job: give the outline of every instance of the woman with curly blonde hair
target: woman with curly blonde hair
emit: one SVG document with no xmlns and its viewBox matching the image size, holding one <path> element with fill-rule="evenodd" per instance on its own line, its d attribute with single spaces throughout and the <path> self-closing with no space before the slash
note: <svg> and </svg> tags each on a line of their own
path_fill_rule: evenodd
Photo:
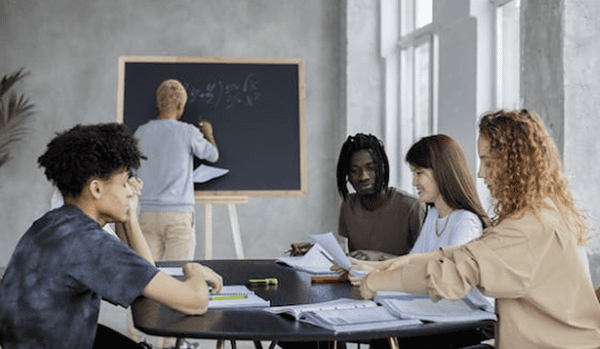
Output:
<svg viewBox="0 0 600 349">
<path fill-rule="evenodd" d="M 589 238 L 585 235 L 592 230 L 580 208 L 575 205 L 566 174 L 563 171 L 559 153 L 555 142 L 548 132 L 542 120 L 535 111 L 501 111 L 488 113 L 480 121 L 480 138 L 489 141 L 490 156 L 486 158 L 487 166 L 481 168 L 489 171 L 489 182 L 495 185 L 487 185 L 494 200 L 494 210 L 497 215 L 497 223 L 512 215 L 521 215 L 527 211 L 539 212 L 546 198 L 550 198 L 556 206 L 566 224 L 571 227 L 579 245 L 588 244 Z"/>
<path fill-rule="evenodd" d="M 456 299 L 463 297 L 472 287 L 477 287 L 486 295 L 496 298 L 496 309 L 498 316 L 495 346 L 501 349 L 516 348 L 597 348 L 600 344 L 600 304 L 595 295 L 592 283 L 579 257 L 577 248 L 587 242 L 586 234 L 590 228 L 584 215 L 575 204 L 554 142 L 540 117 L 533 111 L 501 111 L 485 113 L 479 124 L 478 152 L 481 161 L 478 175 L 490 189 L 497 216 L 481 237 L 461 246 L 442 248 L 434 252 L 407 255 L 385 263 L 362 279 L 360 286 L 362 297 L 371 298 L 376 290 L 400 290 L 417 294 L 427 294 L 434 300 L 441 298 Z"/>
</svg>

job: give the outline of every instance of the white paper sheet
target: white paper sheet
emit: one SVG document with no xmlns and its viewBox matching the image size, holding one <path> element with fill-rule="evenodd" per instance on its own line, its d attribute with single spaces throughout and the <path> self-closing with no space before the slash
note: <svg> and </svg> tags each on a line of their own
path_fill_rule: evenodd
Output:
<svg viewBox="0 0 600 349">
<path fill-rule="evenodd" d="M 222 176 L 228 173 L 230 171 L 227 169 L 223 169 L 206 165 L 202 163 L 199 167 L 194 170 L 193 175 L 193 179 L 195 183 L 203 183 Z"/>
</svg>

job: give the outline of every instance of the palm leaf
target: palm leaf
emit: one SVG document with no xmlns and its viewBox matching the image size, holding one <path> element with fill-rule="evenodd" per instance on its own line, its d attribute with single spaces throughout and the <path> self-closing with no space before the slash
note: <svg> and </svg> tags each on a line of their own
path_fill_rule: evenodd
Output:
<svg viewBox="0 0 600 349">
<path fill-rule="evenodd" d="M 23 72 L 23 68 L 17 72 L 11 75 L 3 77 L 0 86 L 0 167 L 10 159 L 9 149 L 12 144 L 19 141 L 28 131 L 26 124 L 33 112 L 34 105 L 30 103 L 29 99 L 22 95 L 18 96 L 13 90 L 8 97 L 5 96 L 14 84 L 29 74 Z"/>
</svg>

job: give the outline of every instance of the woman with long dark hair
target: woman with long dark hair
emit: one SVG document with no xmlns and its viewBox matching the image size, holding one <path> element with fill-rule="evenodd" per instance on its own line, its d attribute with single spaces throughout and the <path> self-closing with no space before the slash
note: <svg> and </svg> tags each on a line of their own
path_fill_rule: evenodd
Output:
<svg viewBox="0 0 600 349">
<path fill-rule="evenodd" d="M 465 154 L 458 142 L 450 136 L 439 134 L 422 138 L 409 149 L 405 158 L 413 173 L 413 184 L 417 189 L 419 201 L 427 208 L 426 217 L 421 231 L 410 253 L 421 253 L 434 251 L 441 248 L 462 245 L 481 235 L 483 229 L 491 225 L 490 219 L 481 205 Z M 492 337 L 493 328 L 489 327 L 480 331 L 462 332 L 456 335 L 433 336 L 429 341 L 438 348 L 454 348 L 470 345 Z M 470 302 L 489 311 L 494 311 L 493 299 L 483 296 L 481 292 L 474 287 L 465 296 Z M 384 263 L 354 261 L 356 268 L 379 268 Z M 384 340 L 371 343 L 375 347 L 388 347 Z M 360 283 L 360 278 L 353 278 L 355 285 Z"/>
</svg>

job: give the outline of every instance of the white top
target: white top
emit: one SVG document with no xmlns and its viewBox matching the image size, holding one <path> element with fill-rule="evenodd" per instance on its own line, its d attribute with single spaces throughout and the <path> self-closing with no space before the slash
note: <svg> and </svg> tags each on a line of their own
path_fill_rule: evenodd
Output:
<svg viewBox="0 0 600 349">
<path fill-rule="evenodd" d="M 478 216 L 471 212 L 466 210 L 456 210 L 444 218 L 440 218 L 438 210 L 432 205 L 428 212 L 420 234 L 410 253 L 423 253 L 433 251 L 442 247 L 446 247 L 462 245 L 481 235 L 482 231 L 482 224 Z M 437 235 L 436 232 L 436 220 L 437 222 Z"/>
<path fill-rule="evenodd" d="M 462 245 L 482 235 L 482 223 L 478 216 L 470 211 L 464 210 L 456 210 L 446 217 L 440 218 L 438 210 L 434 206 L 430 206 L 420 234 L 410 253 L 422 253 L 434 251 L 442 247 L 448 247 Z M 494 311 L 494 302 L 493 298 L 485 296 L 476 288 L 472 288 L 465 298 L 478 306 L 482 306 L 489 311 Z M 436 231 L 436 220 L 437 222 L 437 234 Z"/>
</svg>

